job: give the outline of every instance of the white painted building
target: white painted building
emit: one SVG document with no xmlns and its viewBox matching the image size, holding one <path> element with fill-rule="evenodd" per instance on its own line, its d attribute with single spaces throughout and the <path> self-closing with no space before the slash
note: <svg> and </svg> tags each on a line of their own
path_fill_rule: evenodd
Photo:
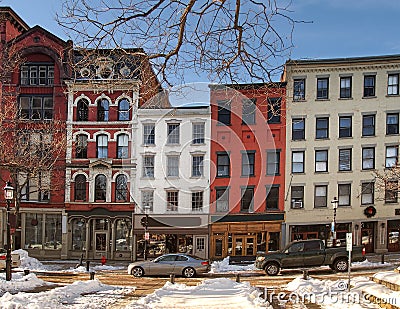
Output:
<svg viewBox="0 0 400 309">
<path fill-rule="evenodd" d="M 134 198 L 136 203 L 134 221 L 135 253 L 137 258 L 143 258 L 145 232 L 145 228 L 141 222 L 146 221 L 146 213 L 148 218 L 147 230 L 149 234 L 147 243 L 148 257 L 152 257 L 168 252 L 187 252 L 204 258 L 208 257 L 209 184 L 210 166 L 210 122 L 211 116 L 209 107 L 152 108 L 138 108 L 136 129 L 134 133 L 136 143 L 134 155 L 137 159 L 136 173 L 134 183 Z"/>
</svg>

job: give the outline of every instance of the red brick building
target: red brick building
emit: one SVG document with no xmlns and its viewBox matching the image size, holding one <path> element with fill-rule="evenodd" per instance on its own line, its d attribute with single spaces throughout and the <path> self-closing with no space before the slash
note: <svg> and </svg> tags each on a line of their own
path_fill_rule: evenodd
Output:
<svg viewBox="0 0 400 309">
<path fill-rule="evenodd" d="M 4 157 L 9 149 L 19 149 L 14 142 L 32 144 L 35 138 L 43 139 L 48 137 L 54 141 L 59 137 L 55 135 L 45 137 L 43 134 L 45 125 L 57 122 L 65 129 L 66 112 L 67 108 L 63 81 L 68 75 L 65 58 L 72 42 L 66 42 L 38 26 L 31 28 L 9 7 L 0 7 L 0 32 L 2 51 L 1 63 L 2 69 L 1 99 L 2 105 L 2 115 L 8 117 L 18 135 L 22 132 L 21 127 L 26 130 L 25 136 L 20 135 L 13 138 L 1 150 Z M 3 168 L 0 172 L 3 187 L 6 181 L 11 180 L 17 197 L 20 216 L 16 219 L 13 212 L 10 222 L 13 239 L 13 248 L 25 248 L 32 251 L 32 255 L 57 258 L 61 256 L 62 238 L 62 221 L 65 216 L 64 207 L 64 184 L 60 180 L 64 179 L 65 169 L 65 160 L 56 161 L 50 172 L 45 171 L 32 174 L 17 171 L 19 166 L 14 167 L 16 172 L 10 174 L 11 169 Z M 6 214 L 4 209 L 0 223 L 1 231 L 0 242 L 4 245 Z M 61 151 L 60 158 L 65 158 L 65 152 Z M 25 160 L 30 160 L 28 153 Z M 14 109 L 16 114 L 10 114 Z M 11 209 L 15 210 L 13 202 Z M 6 139 L 6 134 L 1 136 Z"/>
<path fill-rule="evenodd" d="M 211 111 L 212 115 L 211 138 L 211 160 L 212 164 L 210 181 L 211 185 L 210 210 L 211 215 L 210 234 L 210 258 L 218 259 L 227 256 L 254 257 L 258 250 L 275 250 L 279 248 L 281 241 L 281 226 L 284 219 L 284 186 L 285 138 L 286 134 L 285 121 L 285 83 L 271 83 L 269 84 L 247 84 L 223 86 L 211 86 Z"/>
<path fill-rule="evenodd" d="M 60 122 L 62 126 L 63 139 L 66 143 L 49 175 L 40 172 L 24 185 L 20 185 L 20 174 L 13 179 L 17 199 L 20 203 L 20 220 L 13 219 L 12 228 L 14 241 L 13 248 L 25 248 L 31 256 L 51 258 L 77 258 L 98 259 L 102 258 L 132 260 L 132 218 L 136 199 L 132 195 L 134 185 L 131 180 L 135 178 L 136 158 L 133 136 L 135 131 L 137 108 L 159 92 L 160 85 L 142 50 L 74 50 L 71 41 L 64 41 L 38 26 L 31 28 L 9 7 L 1 7 L 0 35 L 2 47 L 2 64 L 4 69 L 6 53 L 17 55 L 12 66 L 13 72 L 2 75 L 1 96 L 3 109 L 8 103 L 18 114 L 17 118 L 32 129 L 46 123 Z M 6 216 L 5 207 L 2 212 L 0 244 L 5 244 Z M 10 179 L 8 171 L 1 169 L 0 174 L 3 184 Z"/>
</svg>

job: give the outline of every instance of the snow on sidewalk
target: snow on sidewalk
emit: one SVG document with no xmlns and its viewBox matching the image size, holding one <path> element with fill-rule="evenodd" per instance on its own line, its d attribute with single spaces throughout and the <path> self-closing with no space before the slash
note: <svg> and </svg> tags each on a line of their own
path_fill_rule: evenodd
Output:
<svg viewBox="0 0 400 309">
<path fill-rule="evenodd" d="M 205 280 L 197 286 L 188 286 L 184 284 L 172 284 L 168 282 L 161 288 L 157 290 L 153 293 L 129 304 L 126 308 L 131 308 L 135 309 L 144 308 L 154 308 L 158 309 L 165 308 L 188 308 L 193 309 L 208 308 L 206 309 L 215 308 L 222 309 L 227 308 L 231 309 L 262 308 L 273 308 L 267 303 L 265 303 L 263 299 L 259 297 L 259 292 L 247 282 L 243 283 L 236 283 L 235 281 L 225 278 L 211 279 Z"/>
<path fill-rule="evenodd" d="M 91 280 L 89 281 L 77 281 L 66 286 L 53 289 L 45 292 L 33 293 L 20 292 L 13 295 L 7 292 L 0 298 L 0 309 L 21 308 L 30 308 L 34 309 L 45 308 L 88 308 L 95 309 L 106 308 L 115 304 L 122 299 L 123 296 L 131 292 L 134 288 L 126 288 L 112 286 L 104 284 L 97 280 Z M 32 285 L 35 280 L 30 280 Z"/>
</svg>

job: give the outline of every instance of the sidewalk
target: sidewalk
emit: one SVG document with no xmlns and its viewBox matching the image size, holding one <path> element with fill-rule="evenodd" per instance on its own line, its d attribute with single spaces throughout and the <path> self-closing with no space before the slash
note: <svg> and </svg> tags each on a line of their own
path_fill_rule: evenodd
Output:
<svg viewBox="0 0 400 309">
<path fill-rule="evenodd" d="M 387 253 L 382 254 L 374 253 L 366 254 L 366 257 L 368 261 L 377 263 L 382 262 L 382 258 L 385 263 L 390 263 L 396 266 L 400 266 L 400 253 L 395 252 L 389 252 Z"/>
</svg>

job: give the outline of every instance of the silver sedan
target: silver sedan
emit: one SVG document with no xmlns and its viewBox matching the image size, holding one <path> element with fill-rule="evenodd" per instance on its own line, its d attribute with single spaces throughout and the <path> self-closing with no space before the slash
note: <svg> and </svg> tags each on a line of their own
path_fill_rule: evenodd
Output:
<svg viewBox="0 0 400 309">
<path fill-rule="evenodd" d="M 206 273 L 210 270 L 210 266 L 208 261 L 191 255 L 178 253 L 176 254 L 166 254 L 159 257 L 153 260 L 145 261 L 140 261 L 132 263 L 128 266 L 128 273 L 136 277 L 141 277 L 144 275 L 171 275 L 169 274 L 182 275 L 188 278 L 193 277 L 197 274 Z"/>
</svg>

